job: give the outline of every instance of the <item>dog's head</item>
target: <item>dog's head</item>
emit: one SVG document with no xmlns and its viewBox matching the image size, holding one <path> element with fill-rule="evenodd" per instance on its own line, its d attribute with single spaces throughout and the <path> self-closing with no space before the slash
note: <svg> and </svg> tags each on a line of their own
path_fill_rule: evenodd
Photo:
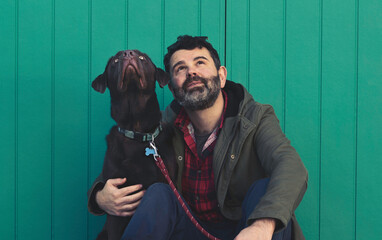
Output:
<svg viewBox="0 0 382 240">
<path fill-rule="evenodd" d="M 157 80 L 160 86 L 163 87 L 169 83 L 170 76 L 161 69 L 156 67 L 147 55 L 137 50 L 127 50 L 125 51 L 120 51 L 114 56 L 110 58 L 105 69 L 104 73 L 100 74 L 92 83 L 92 87 L 97 91 L 101 93 L 105 92 L 108 87 L 111 93 L 124 93 L 127 91 L 135 91 L 150 92 L 155 90 L 155 80 Z"/>
</svg>

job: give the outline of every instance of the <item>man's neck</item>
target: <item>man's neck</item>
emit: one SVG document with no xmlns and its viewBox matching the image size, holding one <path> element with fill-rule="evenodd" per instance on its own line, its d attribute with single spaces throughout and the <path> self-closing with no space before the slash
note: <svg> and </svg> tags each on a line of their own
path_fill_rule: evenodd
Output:
<svg viewBox="0 0 382 240">
<path fill-rule="evenodd" d="M 191 111 L 186 109 L 186 111 L 192 123 L 195 130 L 195 133 L 199 135 L 210 133 L 216 128 L 219 123 L 219 121 L 223 112 L 224 106 L 224 101 L 223 97 L 222 92 L 220 92 L 214 104 L 209 108 L 203 110 Z"/>
</svg>

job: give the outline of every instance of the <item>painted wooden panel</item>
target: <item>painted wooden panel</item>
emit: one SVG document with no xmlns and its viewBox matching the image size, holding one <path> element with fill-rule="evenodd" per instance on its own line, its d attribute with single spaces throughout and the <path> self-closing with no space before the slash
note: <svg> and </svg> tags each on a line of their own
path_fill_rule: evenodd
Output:
<svg viewBox="0 0 382 240">
<path fill-rule="evenodd" d="M 358 112 L 357 157 L 357 170 L 356 175 L 357 183 L 356 187 L 357 191 L 356 214 L 356 239 L 379 239 L 382 234 L 380 215 L 382 211 L 381 198 L 382 200 L 382 182 L 381 178 L 382 164 L 382 148 L 380 147 L 382 140 L 382 130 L 381 126 L 382 120 L 382 47 L 382 2 L 377 0 L 372 0 L 368 1 L 359 1 L 358 58 L 358 104 L 357 108 Z"/>
<path fill-rule="evenodd" d="M 105 137 L 114 123 L 110 116 L 110 93 L 101 94 L 93 90 L 90 85 L 93 79 L 103 72 L 108 59 L 118 51 L 127 48 L 139 49 L 149 54 L 158 67 L 163 67 L 163 57 L 167 50 L 167 46 L 176 41 L 176 37 L 183 34 L 207 36 L 220 54 L 221 62 L 228 67 L 229 79 L 244 84 L 259 102 L 272 104 L 287 135 L 300 154 L 310 174 L 308 190 L 296 213 L 307 239 L 377 239 L 381 234 L 379 214 L 382 210 L 379 201 L 382 195 L 379 173 L 382 169 L 380 144 L 381 140 L 382 104 L 382 5 L 379 0 L 288 1 L 214 0 L 205 1 L 149 0 L 143 1 L 121 0 L 112 1 L 90 0 L 71 1 L 53 0 L 32 1 L 8 0 L 2 2 L 0 10 L 0 44 L 1 48 L 0 69 L 0 151 L 1 201 L 2 223 L 0 231 L 4 239 L 95 239 L 105 219 L 87 214 L 86 190 L 101 171 L 106 147 Z M 168 88 L 156 89 L 162 109 L 173 99 Z"/>
<path fill-rule="evenodd" d="M 17 27 L 18 23 L 17 18 L 17 4 L 13 1 L 9 1 L 4 3 L 0 9 L 0 47 L 1 51 L 0 64 L 0 134 L 0 151 L 1 155 L 0 160 L 0 196 L 1 202 L 0 206 L 1 218 L 0 232 L 3 239 L 14 239 L 16 234 L 16 212 L 17 170 L 17 133 L 16 135 L 17 127 L 17 74 Z"/>
<path fill-rule="evenodd" d="M 54 7 L 54 52 L 53 67 L 54 75 L 52 79 L 52 94 L 55 98 L 52 113 L 54 123 L 53 144 L 52 148 L 53 154 L 52 201 L 52 236 L 56 239 L 87 239 L 87 211 L 83 211 L 87 203 L 85 192 L 87 191 L 88 170 L 89 138 L 89 79 L 89 6 L 88 1 L 64 1 L 56 0 Z M 70 191 L 70 197 L 68 197 L 68 191 Z"/>
<path fill-rule="evenodd" d="M 357 86 L 356 65 L 357 61 L 356 42 L 356 6 L 355 1 L 336 1 L 324 1 L 322 12 L 322 79 L 321 136 L 321 157 L 320 224 L 320 239 L 330 239 L 334 236 L 338 239 L 348 240 L 355 239 L 355 204 L 356 200 L 355 191 L 356 137 L 356 96 Z"/>
<path fill-rule="evenodd" d="M 114 55 L 120 50 L 127 48 L 127 2 L 122 0 L 114 1 L 106 1 L 98 0 L 91 3 L 90 41 L 91 45 L 90 54 L 90 80 L 88 83 L 90 87 L 92 81 L 100 74 L 102 74 L 109 58 Z M 105 138 L 114 122 L 110 116 L 110 99 L 108 90 L 103 95 L 90 88 L 90 120 L 89 124 L 90 156 L 88 171 L 89 175 L 89 185 L 91 185 L 95 178 L 101 173 L 104 157 L 106 150 L 106 142 Z M 95 239 L 102 228 L 105 218 L 97 216 L 90 215 L 88 225 L 88 239 Z"/>
<path fill-rule="evenodd" d="M 286 51 L 286 59 L 285 108 L 285 132 L 287 136 L 291 141 L 292 145 L 296 148 L 309 172 L 309 176 L 308 189 L 301 204 L 296 212 L 297 218 L 300 222 L 305 234 L 306 239 L 319 239 L 320 223 L 319 225 L 320 183 L 320 86 L 321 82 L 320 71 L 320 17 L 321 11 L 318 1 L 308 0 L 310 1 L 287 1 L 285 21 L 286 41 L 285 45 Z"/>
<path fill-rule="evenodd" d="M 227 1 L 227 10 L 226 43 L 226 65 L 228 72 L 228 79 L 232 80 L 243 85 L 243 86 L 248 87 L 249 85 L 249 51 L 248 51 L 250 42 L 249 41 L 249 0 L 236 0 L 234 1 Z"/>
<path fill-rule="evenodd" d="M 51 239 L 51 231 L 52 213 L 51 209 L 52 199 L 52 147 L 53 143 L 52 134 L 52 69 L 52 2 L 47 0 L 40 1 L 19 1 L 18 18 L 18 61 L 17 118 L 17 136 L 18 142 L 17 157 L 17 201 L 16 205 L 17 211 L 16 233 L 18 239 Z"/>
<path fill-rule="evenodd" d="M 285 23 L 284 19 L 285 13 L 285 6 L 283 0 L 275 1 L 259 0 L 261 1 L 250 1 L 250 7 L 249 48 L 248 50 L 250 55 L 248 72 L 249 76 L 249 91 L 254 97 L 256 101 L 269 104 L 273 106 L 283 129 L 284 125 L 285 71 Z M 242 62 L 239 58 L 237 62 Z"/>
<path fill-rule="evenodd" d="M 200 3 L 201 20 L 200 33 L 201 36 L 208 36 L 208 40 L 214 47 L 217 51 L 222 65 L 226 64 L 225 63 L 225 0 L 215 0 L 203 1 L 201 0 Z"/>
</svg>

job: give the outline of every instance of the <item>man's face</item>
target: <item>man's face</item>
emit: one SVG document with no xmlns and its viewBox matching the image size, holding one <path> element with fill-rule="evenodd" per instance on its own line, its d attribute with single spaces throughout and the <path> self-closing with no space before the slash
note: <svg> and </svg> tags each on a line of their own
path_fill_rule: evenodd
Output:
<svg viewBox="0 0 382 240">
<path fill-rule="evenodd" d="M 218 72 L 209 51 L 205 48 L 196 48 L 192 50 L 184 50 L 184 49 L 176 51 L 172 56 L 170 60 L 170 72 L 171 74 L 170 89 L 173 93 L 175 99 L 183 106 L 187 109 L 195 111 L 196 110 L 202 110 L 211 107 L 215 102 L 220 92 L 222 85 L 221 77 Z"/>
</svg>

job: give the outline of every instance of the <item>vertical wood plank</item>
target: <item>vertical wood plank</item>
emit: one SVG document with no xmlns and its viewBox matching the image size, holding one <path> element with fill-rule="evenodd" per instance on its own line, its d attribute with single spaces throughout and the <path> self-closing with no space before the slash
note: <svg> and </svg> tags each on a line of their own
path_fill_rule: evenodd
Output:
<svg viewBox="0 0 382 240">
<path fill-rule="evenodd" d="M 167 47 L 175 42 L 176 42 L 178 36 L 183 35 L 192 35 L 190 36 L 200 35 L 201 30 L 200 27 L 200 0 L 192 0 L 180 2 L 175 0 L 169 0 L 164 2 L 164 11 L 165 15 L 164 22 L 164 54 L 168 53 L 167 52 Z M 171 92 L 166 88 L 164 91 L 164 106 L 167 106 L 173 99 Z"/>
<path fill-rule="evenodd" d="M 225 66 L 225 5 L 225 0 L 212 0 L 208 1 L 201 1 L 200 13 L 201 15 L 201 30 L 200 36 L 207 36 L 208 40 L 217 51 L 221 62 L 221 65 Z"/>
<path fill-rule="evenodd" d="M 127 5 L 125 0 L 109 1 L 96 0 L 91 2 L 91 30 L 90 79 L 89 86 L 98 75 L 103 73 L 107 62 L 110 57 L 116 54 L 118 50 L 126 49 L 127 45 Z M 105 138 L 114 122 L 110 116 L 110 99 L 108 90 L 103 95 L 90 88 L 90 130 L 89 134 L 90 142 L 90 154 L 89 181 L 90 185 L 101 172 L 106 149 L 106 142 Z M 95 239 L 97 235 L 101 230 L 104 222 L 104 217 L 96 216 L 91 215 L 89 219 L 89 232 L 88 239 Z"/>
<path fill-rule="evenodd" d="M 229 79 L 237 83 L 240 83 L 248 89 L 249 83 L 249 67 L 250 63 L 249 54 L 250 45 L 249 34 L 249 0 L 227 0 L 227 21 L 226 56 L 226 63 L 228 71 L 228 79 Z"/>
<path fill-rule="evenodd" d="M 53 233 L 54 239 L 87 239 L 87 213 L 86 209 L 87 201 L 86 195 L 88 180 L 87 172 L 88 162 L 88 116 L 89 73 L 89 61 L 88 56 L 89 52 L 88 29 L 88 0 L 75 1 L 71 0 L 67 1 L 55 0 L 55 20 L 54 97 L 55 101 L 54 110 L 54 133 L 53 198 Z"/>
<path fill-rule="evenodd" d="M 259 0 L 250 2 L 250 48 L 247 50 L 250 52 L 249 77 L 249 92 L 254 96 L 255 100 L 264 103 L 270 103 L 274 108 L 283 128 L 284 120 L 284 71 L 284 10 L 284 0 L 274 1 Z"/>
<path fill-rule="evenodd" d="M 51 81 L 52 73 L 52 0 L 43 0 L 39 1 L 19 1 L 19 9 L 18 76 L 18 133 L 17 137 L 18 141 L 17 198 L 17 239 L 51 239 L 51 203 L 52 175 L 51 171 L 52 143 L 52 92 L 52 85 Z M 35 220 L 38 215 L 38 221 Z"/>
<path fill-rule="evenodd" d="M 1 52 L 0 63 L 0 122 L 0 152 L 2 156 L 0 159 L 0 188 L 1 186 L 0 197 L 1 201 L 0 208 L 2 223 L 0 227 L 0 232 L 3 239 L 14 239 L 16 235 L 15 232 L 15 222 L 16 200 L 15 196 L 16 188 L 16 135 L 16 110 L 17 112 L 16 91 L 17 83 L 16 79 L 17 33 L 16 35 L 17 28 L 16 1 L 8 1 L 4 3 L 0 9 L 0 39 Z"/>
<path fill-rule="evenodd" d="M 382 200 L 382 192 L 381 188 L 382 182 L 381 178 L 382 164 L 381 159 L 382 153 L 381 142 L 382 130 L 381 126 L 382 120 L 382 49 L 382 2 L 378 0 L 372 0 L 370 1 L 359 1 L 359 23 L 358 88 L 358 120 L 357 151 L 357 189 L 356 212 L 357 221 L 356 230 L 356 238 L 360 240 L 365 239 L 379 239 L 382 234 L 382 229 L 380 226 L 380 214 L 382 211 L 381 198 Z"/>
<path fill-rule="evenodd" d="M 320 73 L 320 5 L 318 1 L 309 0 L 301 2 L 293 1 L 286 1 L 286 78 L 285 129 L 287 137 L 291 140 L 292 145 L 296 148 L 309 172 L 309 177 L 308 190 L 303 199 L 302 203 L 296 211 L 297 216 L 305 235 L 306 239 L 319 239 L 319 224 L 320 218 L 319 213 L 320 165 Z"/>
<path fill-rule="evenodd" d="M 321 140 L 322 144 L 321 185 L 321 214 L 320 218 L 321 232 L 321 239 L 330 239 L 334 236 L 338 239 L 355 239 L 355 177 L 356 149 L 356 46 L 356 18 L 355 1 L 345 1 L 336 0 L 332 1 L 325 1 L 323 6 L 322 45 L 322 131 Z M 337 9 L 341 9 L 340 14 Z"/>
<path fill-rule="evenodd" d="M 150 1 L 150 4 L 143 4 L 139 1 L 129 1 L 128 10 L 128 47 L 130 49 L 137 49 L 147 54 L 158 68 L 163 68 L 163 18 L 164 18 L 162 10 L 163 0 Z M 157 83 L 156 91 L 161 110 L 165 107 L 163 102 L 164 100 L 164 89 L 161 89 Z M 149 17 L 141 17 L 143 16 L 151 16 Z"/>
<path fill-rule="evenodd" d="M 194 36 L 200 34 L 200 0 L 194 0 L 180 2 L 176 0 L 171 0 L 169 1 L 165 1 L 165 6 L 164 10 L 165 16 L 165 52 L 167 52 L 167 47 L 176 41 L 177 37 L 181 35 L 189 35 Z"/>
</svg>

